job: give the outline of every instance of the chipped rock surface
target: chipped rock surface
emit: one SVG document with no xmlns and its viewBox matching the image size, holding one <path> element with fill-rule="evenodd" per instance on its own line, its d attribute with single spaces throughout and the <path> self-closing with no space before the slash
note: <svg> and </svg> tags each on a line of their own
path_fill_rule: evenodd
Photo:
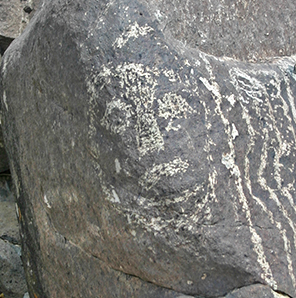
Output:
<svg viewBox="0 0 296 298">
<path fill-rule="evenodd" d="M 3 58 L 1 69 L 1 104 L 3 112 L 3 128 L 16 191 L 23 238 L 23 254 L 30 295 L 40 297 L 97 297 L 180 297 L 188 295 L 206 297 L 248 297 L 257 290 L 258 297 L 296 296 L 296 197 L 295 182 L 296 76 L 293 71 L 296 60 L 294 56 L 271 58 L 278 50 L 277 45 L 266 43 L 261 49 L 255 35 L 245 42 L 244 35 L 238 35 L 236 42 L 258 46 L 258 63 L 247 62 L 253 49 L 245 47 L 246 53 L 233 49 L 232 54 L 237 60 L 224 57 L 215 52 L 215 43 L 210 51 L 184 43 L 193 33 L 184 31 L 188 36 L 179 36 L 177 25 L 193 18 L 184 12 L 179 24 L 174 22 L 179 3 L 161 6 L 153 0 L 83 1 L 54 0 L 46 2 L 22 35 L 9 48 Z M 284 25 L 276 4 L 269 2 L 271 6 L 266 12 L 281 29 Z M 234 15 L 239 20 L 241 14 L 249 15 L 258 7 L 239 0 L 241 4 Z M 294 54 L 292 41 L 285 54 Z M 232 9 L 228 1 L 223 1 L 224 9 Z M 283 1 L 281 5 L 293 6 L 292 1 Z M 294 34 L 293 27 L 284 34 Z M 261 284 L 263 288 L 254 288 L 254 284 Z"/>
</svg>

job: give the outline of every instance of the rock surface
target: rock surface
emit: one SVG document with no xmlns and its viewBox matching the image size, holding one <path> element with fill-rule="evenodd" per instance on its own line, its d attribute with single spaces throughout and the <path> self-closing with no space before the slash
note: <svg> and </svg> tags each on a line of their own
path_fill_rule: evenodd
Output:
<svg viewBox="0 0 296 298">
<path fill-rule="evenodd" d="M 19 36 L 27 25 L 37 8 L 39 4 L 40 0 L 1 0 L 0 3 L 0 45 L 2 46 L 1 42 L 3 37 L 9 38 L 13 39 Z"/>
<path fill-rule="evenodd" d="M 15 200 L 10 188 L 11 182 L 8 176 L 6 177 L 2 175 L 0 178 L 0 294 L 3 293 L 5 298 L 23 298 L 24 294 L 26 293 L 27 289 L 24 271 L 20 256 L 21 256 L 21 252 L 19 230 L 15 209 Z"/>
<path fill-rule="evenodd" d="M 295 179 L 296 77 L 293 72 L 295 57 L 271 58 L 278 50 L 278 43 L 266 44 L 261 48 L 255 37 L 245 41 L 245 34 L 237 35 L 236 43 L 246 45 L 252 41 L 262 63 L 253 64 L 238 60 L 212 56 L 182 43 L 174 14 L 178 8 L 166 4 L 160 9 L 156 1 L 140 0 L 98 1 L 88 0 L 78 1 L 54 0 L 45 3 L 42 9 L 34 18 L 21 37 L 15 40 L 4 55 L 1 71 L 1 98 L 4 133 L 16 190 L 23 237 L 23 252 L 30 295 L 40 297 L 174 297 L 185 295 L 211 297 L 249 295 L 253 288 L 235 294 L 234 289 L 260 283 L 266 285 L 266 296 L 277 291 L 296 298 L 296 234 Z M 279 15 L 277 4 L 269 1 L 267 12 L 276 11 L 270 16 L 280 29 L 286 25 Z M 238 51 L 233 50 L 230 54 L 246 61 L 254 48 L 245 46 L 245 52 Z M 233 16 L 239 19 L 247 10 L 243 3 Z M 292 27 L 283 35 L 292 38 L 296 27 Z M 280 5 L 293 8 L 293 1 L 285 0 Z M 208 52 L 216 54 L 214 43 Z M 207 39 L 208 46 L 218 38 Z M 191 15 L 184 13 L 181 17 L 191 19 Z M 293 43 L 286 52 L 293 53 Z M 257 4 L 266 7 L 266 0 Z M 261 25 L 259 16 L 253 20 Z M 226 0 L 224 9 L 231 8 Z M 291 19 L 294 12 L 287 9 Z M 188 31 L 188 38 L 194 34 Z"/>
</svg>

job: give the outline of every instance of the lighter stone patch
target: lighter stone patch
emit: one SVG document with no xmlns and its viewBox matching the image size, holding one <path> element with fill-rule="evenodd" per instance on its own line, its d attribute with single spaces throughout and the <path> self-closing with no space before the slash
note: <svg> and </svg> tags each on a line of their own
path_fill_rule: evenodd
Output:
<svg viewBox="0 0 296 298">
<path fill-rule="evenodd" d="M 272 293 L 274 297 L 275 298 L 288 298 L 290 297 L 284 294 L 280 294 L 274 291 L 272 291 Z"/>
<path fill-rule="evenodd" d="M 154 14 L 158 21 L 161 21 L 163 19 L 163 15 L 161 14 L 160 10 L 156 10 L 156 12 Z"/>
<path fill-rule="evenodd" d="M 217 98 L 221 98 L 221 94 L 220 93 L 218 84 L 215 82 L 214 81 L 212 85 L 208 80 L 208 79 L 201 77 L 199 78 L 208 90 L 214 94 Z"/>
<path fill-rule="evenodd" d="M 236 127 L 234 123 L 232 123 L 232 139 L 235 140 L 235 138 L 239 136 L 238 129 L 237 131 Z"/>
<path fill-rule="evenodd" d="M 45 203 L 50 210 L 51 206 L 52 205 L 50 205 L 46 195 L 45 194 L 43 198 Z"/>
<path fill-rule="evenodd" d="M 6 110 L 8 111 L 7 99 L 6 95 L 6 91 L 4 89 L 3 94 L 3 100 Z"/>
<path fill-rule="evenodd" d="M 296 112 L 295 101 L 295 97 L 294 97 L 289 84 L 288 80 L 284 75 L 284 79 L 286 83 L 286 84 L 288 99 L 290 106 L 294 122 L 296 125 Z"/>
<path fill-rule="evenodd" d="M 245 72 L 238 68 L 234 68 L 230 70 L 230 75 L 231 81 L 234 86 L 238 92 L 240 96 L 241 97 L 239 97 L 241 101 L 247 104 L 249 103 L 249 99 L 251 99 L 258 102 L 258 103 L 262 103 L 263 102 L 261 98 L 264 93 L 266 93 L 266 88 L 262 85 L 260 81 Z"/>
<path fill-rule="evenodd" d="M 227 98 L 227 99 L 231 105 L 233 108 L 234 106 L 236 101 L 235 98 L 234 94 L 232 94 L 228 97 Z"/>
<path fill-rule="evenodd" d="M 119 48 L 121 48 L 127 43 L 130 38 L 132 38 L 136 39 L 141 36 L 144 36 L 153 31 L 155 30 L 151 27 L 147 25 L 140 27 L 136 21 L 134 24 L 130 25 L 127 29 L 121 36 L 117 38 L 113 44 L 113 46 L 115 46 Z"/>
<path fill-rule="evenodd" d="M 113 201 L 111 197 L 111 200 L 112 202 L 116 203 L 120 203 L 120 200 L 118 195 L 114 189 L 112 189 L 113 199 L 114 197 Z"/>
<path fill-rule="evenodd" d="M 119 174 L 121 170 L 121 166 L 119 161 L 116 157 L 115 162 L 115 169 L 117 174 Z"/>
<path fill-rule="evenodd" d="M 167 132 L 171 131 L 171 130 L 173 131 L 177 131 L 181 129 L 182 128 L 180 124 L 176 125 L 178 126 L 173 126 L 173 122 L 171 119 L 168 124 L 165 128 Z"/>
<path fill-rule="evenodd" d="M 170 69 L 165 69 L 163 72 L 163 74 L 167 77 L 170 82 L 177 82 L 178 78 L 180 82 L 181 81 L 178 74 L 175 73 L 174 70 Z"/>
<path fill-rule="evenodd" d="M 288 268 L 289 274 L 291 278 L 293 285 L 294 289 L 296 286 L 296 281 L 294 273 L 293 264 L 293 262 L 291 256 L 291 247 L 290 242 L 286 235 L 286 231 L 284 228 L 281 232 L 284 242 L 284 248 L 287 255 Z"/>
<path fill-rule="evenodd" d="M 17 200 L 20 196 L 20 182 L 17 175 L 14 167 L 14 163 L 11 163 L 10 166 L 11 174 L 13 179 L 11 180 L 14 181 L 14 185 L 16 193 Z"/>
<path fill-rule="evenodd" d="M 234 157 L 231 153 L 222 154 L 222 156 L 221 162 L 225 165 L 227 169 L 230 169 L 231 174 L 237 176 L 235 177 L 239 177 L 239 170 L 236 166 L 235 162 Z"/>
</svg>

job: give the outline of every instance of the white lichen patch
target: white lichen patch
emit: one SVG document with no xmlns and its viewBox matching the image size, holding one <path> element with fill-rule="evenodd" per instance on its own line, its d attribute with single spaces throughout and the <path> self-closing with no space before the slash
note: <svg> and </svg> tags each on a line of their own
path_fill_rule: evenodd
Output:
<svg viewBox="0 0 296 298">
<path fill-rule="evenodd" d="M 180 173 L 184 173 L 188 170 L 189 164 L 187 160 L 184 161 L 180 159 L 182 158 L 177 158 L 169 162 L 157 165 L 155 165 L 150 169 L 143 175 L 139 178 L 139 183 L 144 189 L 148 190 L 154 186 L 163 176 L 170 177 L 174 176 Z"/>
<path fill-rule="evenodd" d="M 136 39 L 141 36 L 144 36 L 153 31 L 155 30 L 151 27 L 147 25 L 141 27 L 137 22 L 136 22 L 129 26 L 128 26 L 124 33 L 119 37 L 117 38 L 113 44 L 113 46 L 118 47 L 116 48 L 121 48 L 127 43 L 130 38 Z"/>
</svg>

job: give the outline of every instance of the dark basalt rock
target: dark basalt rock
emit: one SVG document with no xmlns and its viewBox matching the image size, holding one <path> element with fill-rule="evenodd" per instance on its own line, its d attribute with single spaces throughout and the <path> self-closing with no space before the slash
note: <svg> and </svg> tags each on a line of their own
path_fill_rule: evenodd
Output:
<svg viewBox="0 0 296 298">
<path fill-rule="evenodd" d="M 264 46 L 259 57 L 266 62 L 255 64 L 209 55 L 176 39 L 177 30 L 172 7 L 168 4 L 160 10 L 154 0 L 78 1 L 55 0 L 46 2 L 21 37 L 15 40 L 4 55 L 1 71 L 1 97 L 4 133 L 16 189 L 22 229 L 23 252 L 30 294 L 40 297 L 176 297 L 186 295 L 221 298 L 236 289 L 260 283 L 274 290 L 296 297 L 295 156 L 295 123 L 296 119 L 294 57 L 271 58 L 261 53 L 276 53 L 278 45 Z M 233 50 L 233 55 L 246 61 L 251 47 L 241 57 Z M 238 35 L 237 42 L 248 43 L 243 35 Z M 282 18 L 274 20 L 281 29 L 284 25 Z M 235 16 L 245 13 L 243 5 Z M 292 1 L 283 1 L 282 6 L 292 5 Z"/>
</svg>

